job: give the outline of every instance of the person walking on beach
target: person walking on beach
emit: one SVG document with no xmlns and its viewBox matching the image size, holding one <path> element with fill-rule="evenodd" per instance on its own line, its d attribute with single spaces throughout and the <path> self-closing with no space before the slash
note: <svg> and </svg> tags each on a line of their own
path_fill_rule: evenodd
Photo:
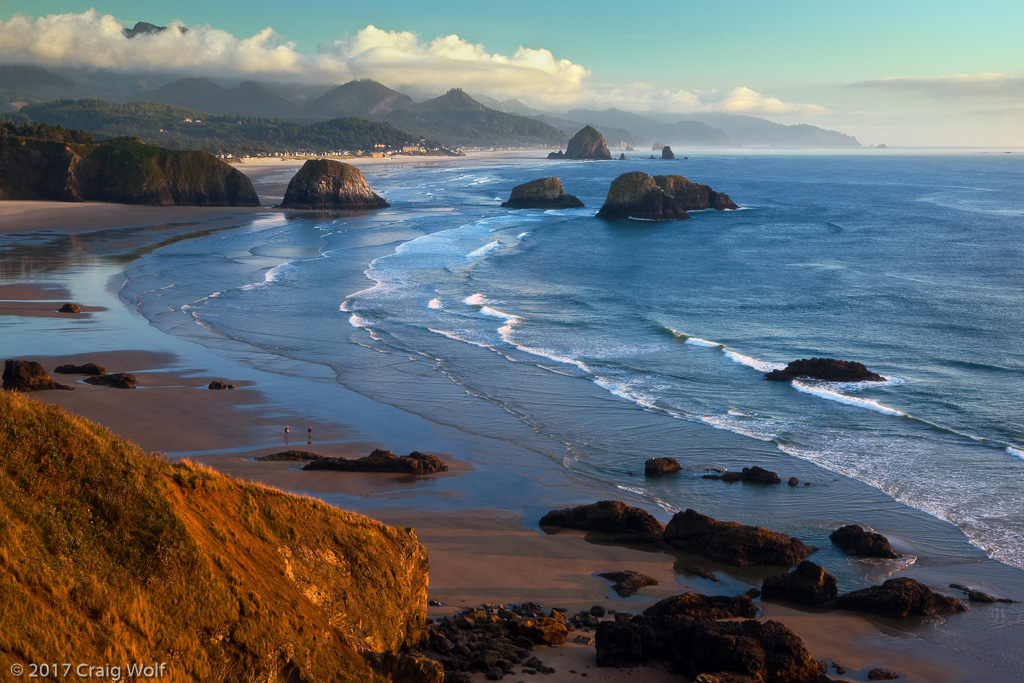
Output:
<svg viewBox="0 0 1024 683">
<path fill-rule="evenodd" d="M 312 430 L 311 426 L 307 426 L 307 435 L 308 437 L 307 444 L 311 444 L 311 434 Z"/>
<path fill-rule="evenodd" d="M 287 446 L 289 442 L 289 437 L 290 429 L 288 425 L 284 428 L 285 438 L 285 445 Z"/>
</svg>

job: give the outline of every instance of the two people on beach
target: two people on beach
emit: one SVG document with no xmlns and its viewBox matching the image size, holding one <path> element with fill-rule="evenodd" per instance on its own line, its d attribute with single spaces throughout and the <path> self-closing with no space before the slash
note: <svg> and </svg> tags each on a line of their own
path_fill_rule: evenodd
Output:
<svg viewBox="0 0 1024 683">
<path fill-rule="evenodd" d="M 285 439 L 285 446 L 289 445 L 290 426 L 286 425 L 284 429 Z M 307 426 L 307 444 L 311 444 L 311 438 L 312 430 L 311 426 Z"/>
</svg>

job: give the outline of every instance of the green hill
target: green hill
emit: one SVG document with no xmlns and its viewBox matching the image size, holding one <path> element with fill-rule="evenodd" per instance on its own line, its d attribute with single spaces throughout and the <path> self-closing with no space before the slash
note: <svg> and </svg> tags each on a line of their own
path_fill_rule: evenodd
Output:
<svg viewBox="0 0 1024 683">
<path fill-rule="evenodd" d="M 426 611 L 427 558 L 413 531 L 387 526 L 313 500 L 234 480 L 186 461 L 172 462 L 144 451 L 93 423 L 13 392 L 0 392 L 0 666 L 6 673 L 14 663 L 85 662 L 92 665 L 167 662 L 167 681 L 385 681 L 360 656 L 370 652 L 394 652 L 421 639 Z"/>
<path fill-rule="evenodd" d="M 237 88 L 223 88 L 205 78 L 187 78 L 169 83 L 158 89 L 146 93 L 137 99 L 141 100 L 169 104 L 218 115 L 243 115 L 251 117 L 274 118 L 287 118 L 299 116 L 302 111 L 300 107 L 264 85 L 251 81 L 242 82 Z"/>
<path fill-rule="evenodd" d="M 376 116 L 384 116 L 393 111 L 411 106 L 413 102 L 411 98 L 376 81 L 368 79 L 349 81 L 329 91 L 307 105 L 304 111 L 311 116 L 368 118 Z"/>
</svg>

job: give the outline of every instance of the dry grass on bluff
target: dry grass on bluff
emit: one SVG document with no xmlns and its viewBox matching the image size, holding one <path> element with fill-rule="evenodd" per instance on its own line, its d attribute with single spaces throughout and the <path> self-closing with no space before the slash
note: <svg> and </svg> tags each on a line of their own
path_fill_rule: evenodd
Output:
<svg viewBox="0 0 1024 683">
<path fill-rule="evenodd" d="M 359 651 L 390 651 L 419 638 L 426 618 L 427 556 L 412 530 L 390 527 L 307 498 L 245 484 L 189 462 L 174 462 L 146 452 L 93 423 L 12 392 L 0 392 L 0 670 L 31 662 L 87 662 L 95 665 L 168 662 L 168 681 L 240 680 L 382 680 L 365 665 Z"/>
</svg>

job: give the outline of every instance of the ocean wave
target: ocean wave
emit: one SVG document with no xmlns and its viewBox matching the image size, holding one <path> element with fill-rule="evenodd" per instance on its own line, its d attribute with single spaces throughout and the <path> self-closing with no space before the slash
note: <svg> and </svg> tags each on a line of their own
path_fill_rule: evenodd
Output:
<svg viewBox="0 0 1024 683">
<path fill-rule="evenodd" d="M 773 363 L 761 360 L 730 350 L 721 345 L 724 355 L 734 362 L 757 370 L 761 372 L 769 372 L 775 369 L 784 369 L 787 365 L 783 363 Z"/>
<path fill-rule="evenodd" d="M 1024 450 L 1018 449 L 1011 446 L 1006 446 L 1005 450 L 1007 454 L 1015 456 L 1019 458 L 1024 459 Z"/>
<path fill-rule="evenodd" d="M 485 296 L 481 293 L 475 293 L 462 300 L 466 305 L 475 306 L 484 306 L 489 302 Z"/>
<path fill-rule="evenodd" d="M 466 330 L 450 331 L 432 328 L 426 328 L 432 333 L 440 335 L 456 341 L 462 342 L 493 351 L 498 351 L 492 345 L 478 339 L 474 338 L 472 333 Z"/>
<path fill-rule="evenodd" d="M 713 341 L 703 339 L 698 337 L 689 336 L 685 339 L 684 343 L 692 345 L 707 347 L 721 347 L 721 344 Z"/>
<path fill-rule="evenodd" d="M 527 232 L 523 232 L 517 235 L 516 239 L 520 241 L 522 240 L 526 237 L 531 234 L 528 230 Z"/>
<path fill-rule="evenodd" d="M 874 400 L 848 396 L 830 388 L 826 385 L 813 385 L 795 379 L 791 385 L 801 392 L 848 405 L 854 406 L 893 416 L 904 417 L 905 413 L 882 404 Z"/>
<path fill-rule="evenodd" d="M 778 435 L 775 423 L 771 420 L 758 418 L 749 418 L 741 413 L 729 410 L 726 415 L 713 415 L 697 416 L 698 421 L 713 427 L 765 442 L 774 442 Z"/>
<path fill-rule="evenodd" d="M 547 359 L 562 364 L 574 366 L 587 374 L 592 374 L 591 369 L 586 363 L 571 357 L 562 355 L 553 351 L 546 349 L 532 347 L 513 342 L 506 335 L 502 337 L 506 342 L 518 350 L 531 355 Z"/>
<path fill-rule="evenodd" d="M 440 298 L 435 297 L 428 302 L 427 306 L 431 309 L 439 310 L 443 308 L 443 306 Z"/>
<path fill-rule="evenodd" d="M 273 267 L 265 271 L 263 282 L 249 284 L 238 288 L 242 291 L 249 291 L 267 286 L 267 285 L 278 281 L 286 274 L 295 270 L 295 266 L 293 264 L 286 262 Z"/>
<path fill-rule="evenodd" d="M 501 245 L 500 241 L 493 241 L 472 251 L 466 255 L 466 260 L 469 261 L 474 260 L 483 256 L 495 249 L 500 247 Z"/>
</svg>

